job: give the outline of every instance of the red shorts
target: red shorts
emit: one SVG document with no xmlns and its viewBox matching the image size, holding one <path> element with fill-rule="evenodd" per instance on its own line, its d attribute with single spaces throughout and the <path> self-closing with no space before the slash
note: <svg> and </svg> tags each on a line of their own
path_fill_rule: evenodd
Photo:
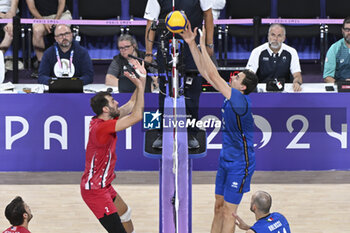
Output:
<svg viewBox="0 0 350 233">
<path fill-rule="evenodd" d="M 117 209 L 112 200 L 116 197 L 117 193 L 112 186 L 113 185 L 108 185 L 108 186 L 102 189 L 86 190 L 82 188 L 81 189 L 81 194 L 83 199 L 87 205 L 98 219 L 102 218 L 105 214 L 108 215 L 112 214 L 117 212 Z"/>
</svg>

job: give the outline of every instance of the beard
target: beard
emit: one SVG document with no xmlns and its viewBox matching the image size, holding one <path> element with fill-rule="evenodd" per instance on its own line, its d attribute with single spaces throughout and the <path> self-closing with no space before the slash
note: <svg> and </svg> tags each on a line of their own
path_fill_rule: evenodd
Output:
<svg viewBox="0 0 350 233">
<path fill-rule="evenodd" d="M 65 39 L 59 44 L 59 46 L 64 48 L 69 47 L 71 46 L 72 42 L 72 41 Z"/>
<path fill-rule="evenodd" d="M 348 45 L 349 43 L 350 45 L 350 35 L 346 36 L 343 35 L 344 39 Z"/>
<path fill-rule="evenodd" d="M 27 220 L 28 222 L 28 224 L 33 217 L 33 214 L 28 214 L 28 220 Z"/>
<path fill-rule="evenodd" d="M 110 112 L 109 113 L 110 117 L 113 119 L 120 116 L 120 114 L 119 110 L 117 110 L 113 108 L 109 107 Z"/>
<path fill-rule="evenodd" d="M 279 49 L 281 47 L 282 43 L 276 42 L 269 42 L 270 47 L 273 49 Z"/>
</svg>

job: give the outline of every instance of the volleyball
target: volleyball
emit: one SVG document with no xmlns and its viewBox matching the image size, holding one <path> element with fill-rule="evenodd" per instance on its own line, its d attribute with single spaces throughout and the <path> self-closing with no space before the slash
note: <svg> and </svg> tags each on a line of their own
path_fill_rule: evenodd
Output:
<svg viewBox="0 0 350 233">
<path fill-rule="evenodd" d="M 186 27 L 188 23 L 188 20 L 184 12 L 176 10 L 177 11 L 173 11 L 167 14 L 165 21 L 166 27 L 169 31 L 175 33 L 179 33 L 183 31 Z"/>
</svg>

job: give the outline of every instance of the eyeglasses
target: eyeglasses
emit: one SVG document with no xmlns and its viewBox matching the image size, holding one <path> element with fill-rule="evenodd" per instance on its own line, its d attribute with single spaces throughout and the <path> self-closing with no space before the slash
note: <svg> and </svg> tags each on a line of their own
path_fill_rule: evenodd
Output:
<svg viewBox="0 0 350 233">
<path fill-rule="evenodd" d="M 129 48 L 133 46 L 131 45 L 126 45 L 128 46 L 120 47 L 119 46 L 119 50 L 122 51 L 129 49 Z"/>
<path fill-rule="evenodd" d="M 344 31 L 348 33 L 349 31 L 350 33 L 350 28 L 343 28 Z"/>
<path fill-rule="evenodd" d="M 62 38 L 68 36 L 72 34 L 72 32 L 67 32 L 65 33 L 60 34 L 54 36 L 56 37 L 59 38 Z"/>
</svg>

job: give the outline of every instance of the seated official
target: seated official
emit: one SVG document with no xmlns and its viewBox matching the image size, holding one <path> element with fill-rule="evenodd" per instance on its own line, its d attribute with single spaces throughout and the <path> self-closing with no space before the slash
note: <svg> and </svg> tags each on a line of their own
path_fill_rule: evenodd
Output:
<svg viewBox="0 0 350 233">
<path fill-rule="evenodd" d="M 124 75 L 124 71 L 127 69 L 127 65 L 130 69 L 133 65 L 129 61 L 133 58 L 128 57 L 129 54 L 140 58 L 144 59 L 146 55 L 145 52 L 141 51 L 137 49 L 137 43 L 135 39 L 131 35 L 127 34 L 122 34 L 118 39 L 118 47 L 120 52 L 118 55 L 114 56 L 113 60 L 108 69 L 105 80 L 106 85 L 114 86 L 118 87 L 119 92 L 133 92 L 136 88 L 134 84 Z M 150 76 L 152 77 L 147 77 L 146 83 L 145 92 L 152 92 L 154 88 L 158 86 L 157 78 L 154 76 Z M 151 67 L 147 67 L 147 72 L 153 73 L 157 73 L 157 69 Z M 157 65 L 153 61 L 152 64 Z"/>
<path fill-rule="evenodd" d="M 256 73 L 259 79 L 259 83 L 266 83 L 270 80 L 278 79 L 279 80 L 283 79 L 287 82 L 293 82 L 293 87 L 294 91 L 301 91 L 302 78 L 299 58 L 296 50 L 293 48 L 283 43 L 286 37 L 286 31 L 284 26 L 280 24 L 272 24 L 269 29 L 268 34 L 268 42 L 254 49 L 251 54 L 247 64 L 246 68 Z"/>
<path fill-rule="evenodd" d="M 40 64 L 39 71 L 38 81 L 39 83 L 48 85 L 49 81 L 52 77 L 71 77 L 78 78 L 82 80 L 84 85 L 89 84 L 93 82 L 93 67 L 92 62 L 87 50 L 79 45 L 79 43 L 73 40 L 73 36 L 70 27 L 66 25 L 60 24 L 55 29 L 54 33 L 56 42 L 44 52 L 43 58 Z"/>
<path fill-rule="evenodd" d="M 344 19 L 342 28 L 342 32 L 343 38 L 334 43 L 329 49 L 327 53 L 324 66 L 324 70 L 323 77 L 325 82 L 329 83 L 333 83 L 336 81 L 341 80 L 345 81 L 350 81 L 350 18 L 349 16 Z"/>
</svg>

